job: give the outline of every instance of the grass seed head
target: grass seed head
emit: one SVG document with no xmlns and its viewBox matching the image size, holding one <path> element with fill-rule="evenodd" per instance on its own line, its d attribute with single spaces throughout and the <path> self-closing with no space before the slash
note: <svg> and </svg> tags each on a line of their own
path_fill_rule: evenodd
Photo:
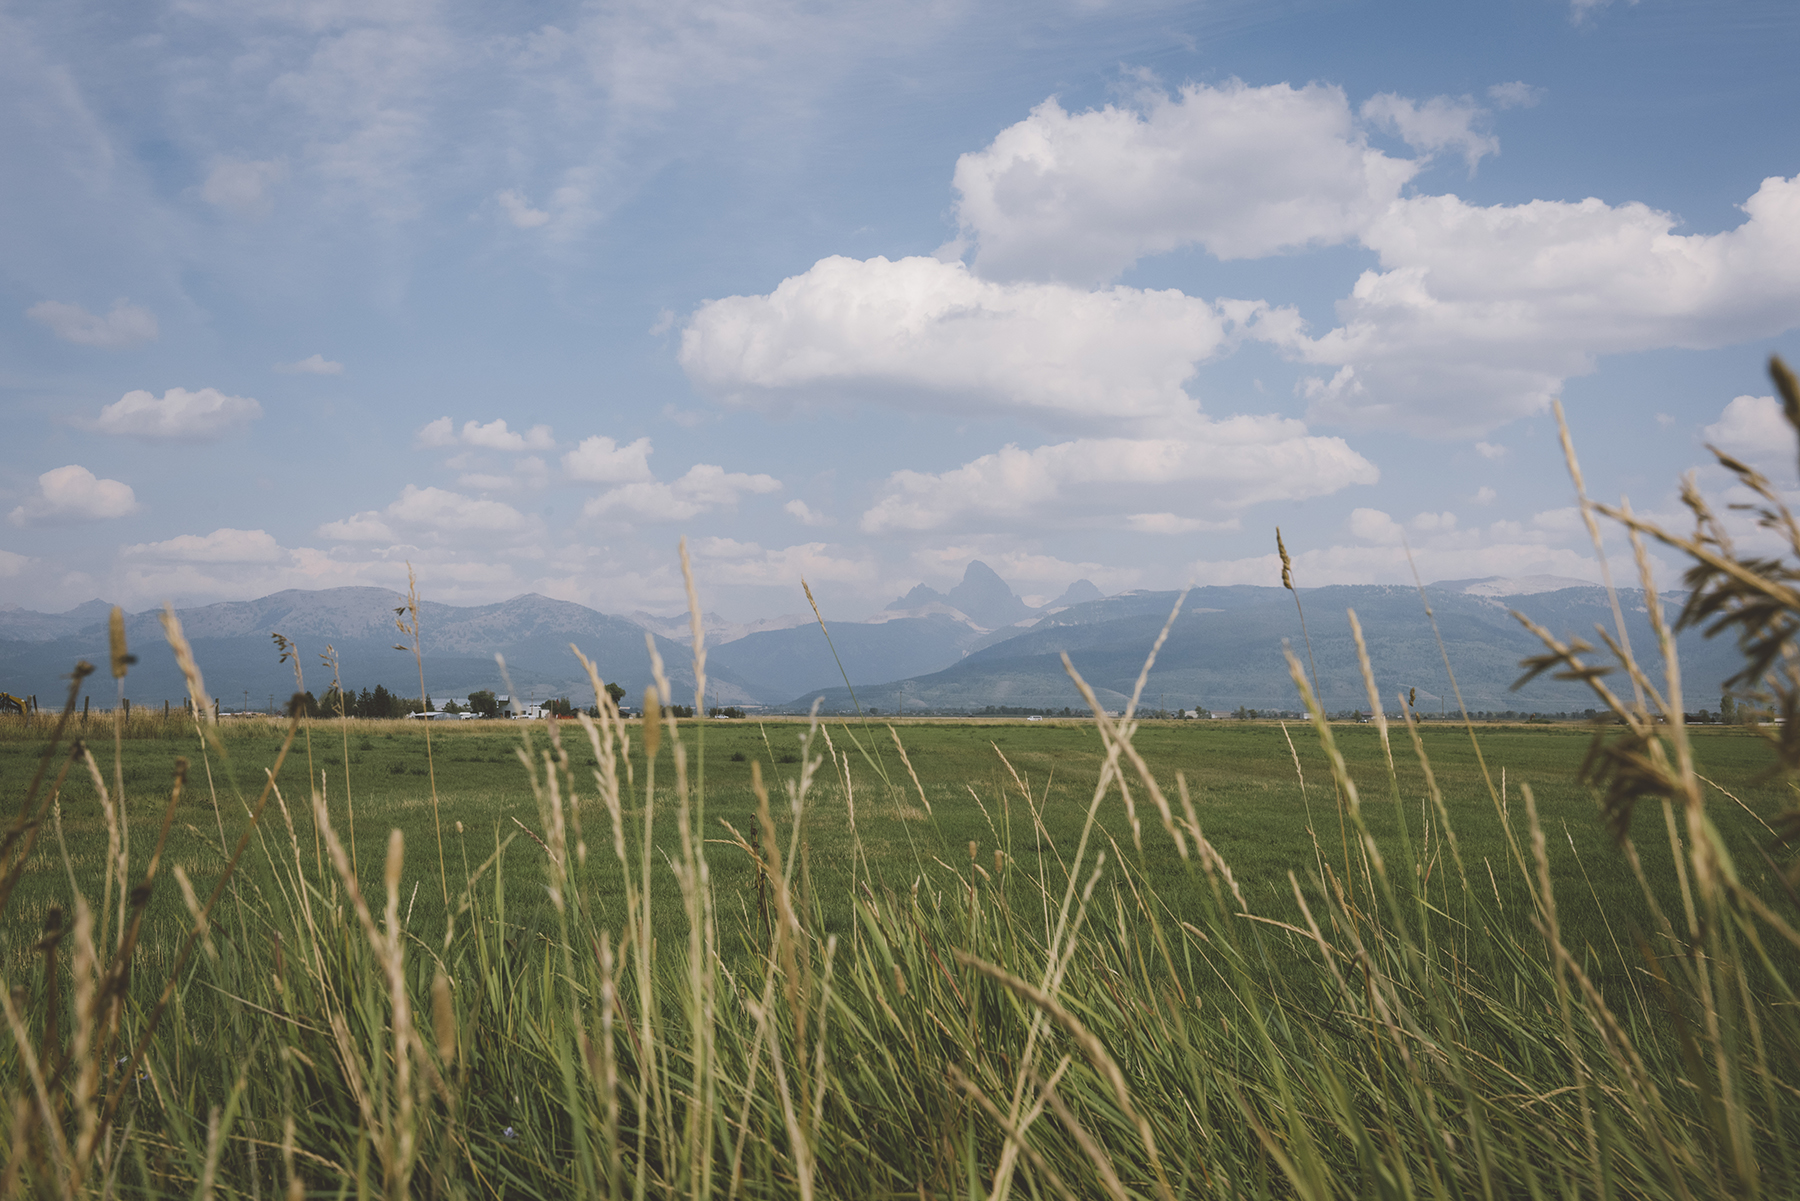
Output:
<svg viewBox="0 0 1800 1201">
<path fill-rule="evenodd" d="M 643 734 L 646 746 L 646 756 L 652 760 L 656 756 L 660 741 L 660 732 L 661 710 L 657 690 L 654 684 L 646 687 L 643 705 Z"/>
<path fill-rule="evenodd" d="M 126 675 L 128 667 L 136 662 L 136 657 L 128 652 L 123 609 L 114 605 L 109 618 L 109 632 L 111 671 L 115 679 L 121 679 Z"/>
<path fill-rule="evenodd" d="M 449 980 L 440 970 L 434 977 L 432 988 L 433 1021 L 439 1058 L 445 1065 L 453 1064 L 456 1050 L 456 1027 Z"/>
</svg>

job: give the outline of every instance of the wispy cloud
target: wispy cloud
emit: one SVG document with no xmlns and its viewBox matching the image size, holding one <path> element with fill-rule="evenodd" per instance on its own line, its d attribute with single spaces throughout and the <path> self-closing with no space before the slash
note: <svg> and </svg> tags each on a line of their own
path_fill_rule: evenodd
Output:
<svg viewBox="0 0 1800 1201">
<path fill-rule="evenodd" d="M 340 362 L 325 359 L 322 354 L 316 353 L 308 357 L 291 363 L 277 363 L 274 368 L 277 372 L 288 374 L 338 375 L 343 373 L 344 365 Z"/>
<path fill-rule="evenodd" d="M 242 430 L 263 412 L 256 399 L 227 395 L 209 387 L 193 391 L 182 388 L 170 388 L 160 398 L 146 390 L 135 390 L 103 408 L 97 418 L 85 423 L 87 428 L 106 434 L 179 441 L 211 441 Z"/>
<path fill-rule="evenodd" d="M 48 300 L 42 301 L 25 310 L 28 317 L 46 326 L 59 338 L 74 343 L 108 349 L 124 349 L 157 339 L 159 332 L 157 319 L 149 310 L 120 299 L 104 317 L 93 314 L 77 304 Z"/>
<path fill-rule="evenodd" d="M 461 445 L 502 452 L 521 453 L 530 450 L 550 450 L 555 448 L 554 436 L 548 425 L 538 424 L 523 432 L 510 430 L 506 419 L 496 419 L 485 424 L 470 420 L 458 431 L 449 417 L 441 417 L 421 428 L 416 438 L 421 447 L 438 448 Z"/>
<path fill-rule="evenodd" d="M 766 474 L 728 472 L 718 465 L 697 464 L 681 477 L 669 483 L 650 481 L 625 484 L 590 499 L 583 508 L 584 515 L 591 519 L 639 522 L 661 522 L 686 520 L 710 510 L 733 506 L 743 494 L 768 494 L 782 489 L 780 481 Z"/>
</svg>

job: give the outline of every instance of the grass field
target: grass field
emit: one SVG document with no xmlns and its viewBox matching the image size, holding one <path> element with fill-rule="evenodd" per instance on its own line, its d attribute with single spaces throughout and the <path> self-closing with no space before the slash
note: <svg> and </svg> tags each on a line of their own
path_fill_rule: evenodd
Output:
<svg viewBox="0 0 1800 1201">
<path fill-rule="evenodd" d="M 98 717 L 46 756 L 49 722 L 0 725 L 0 780 L 20 807 L 0 859 L 7 1159 L 0 1196 L 1057 1197 L 1782 1196 L 1800 1184 L 1800 1000 L 1790 987 L 1800 938 L 1772 906 L 1793 906 L 1774 831 L 1792 802 L 1768 741 L 1744 728 L 1607 727 L 1611 793 L 1627 768 L 1643 778 L 1633 839 L 1617 846 L 1599 822 L 1603 789 L 1578 782 L 1595 731 L 1563 726 L 1393 728 L 1392 766 L 1373 725 L 1078 721 L 621 722 L 609 711 L 598 724 L 468 723 L 419 724 L 248 719 L 202 729 L 145 715 L 117 729 Z M 167 807 L 178 757 L 188 764 L 179 804 Z"/>
<path fill-rule="evenodd" d="M 996 720 L 824 723 L 818 740 L 838 769 L 822 768 L 808 795 L 799 842 L 817 908 L 817 936 L 853 936 L 852 886 L 859 872 L 878 890 L 962 884 L 975 861 L 993 876 L 1003 852 L 1015 903 L 1043 897 L 1079 836 L 1105 755 L 1093 720 Z M 321 792 L 370 895 L 380 892 L 389 831 L 400 829 L 410 850 L 399 893 L 407 932 L 429 945 L 445 932 L 445 892 L 436 857 L 440 825 L 452 898 L 474 867 L 498 852 L 505 932 L 513 939 L 555 926 L 545 889 L 545 824 L 519 755 L 549 752 L 553 732 L 571 762 L 574 819 L 594 825 L 586 839 L 602 842 L 591 745 L 572 722 L 462 722 L 433 727 L 430 761 L 421 725 L 354 720 L 305 726 L 277 779 L 303 859 L 326 871 L 306 799 L 306 780 Z M 1620 959 L 1597 951 L 1653 924 L 1642 890 L 1597 819 L 1596 791 L 1576 780 L 1594 731 L 1576 726 L 1478 726 L 1434 725 L 1419 733 L 1464 859 L 1508 938 L 1532 936 L 1530 889 L 1510 867 L 1508 838 L 1474 743 L 1520 837 L 1519 784 L 1534 788 L 1554 878 L 1571 884 L 1561 901 L 1565 936 L 1603 988 L 1625 983 Z M 1306 724 L 1146 722 L 1133 742 L 1161 781 L 1186 780 L 1202 830 L 1234 872 L 1249 909 L 1283 922 L 1299 922 L 1288 873 L 1317 880 L 1326 861 L 1347 879 L 1345 841 L 1327 759 Z M 118 745 L 132 846 L 147 846 L 157 835 L 177 754 L 196 764 L 167 846 L 169 868 L 182 868 L 201 898 L 215 885 L 285 732 L 280 718 L 250 718 L 221 725 L 224 754 L 209 753 L 190 724 L 142 717 Z M 708 722 L 678 722 L 695 755 L 725 954 L 738 963 L 767 943 L 767 895 L 758 898 L 758 870 L 731 830 L 757 841 L 751 762 L 772 782 L 799 775 L 806 721 Z M 1769 742 L 1745 728 L 1692 730 L 1700 773 L 1719 787 L 1713 818 L 1751 887 L 1776 888 L 1763 847 L 1794 789 L 1769 777 Z M 1400 859 L 1403 822 L 1424 867 L 1424 887 L 1451 916 L 1465 911 L 1415 752 L 1397 735 L 1395 753 L 1400 807 L 1375 792 L 1364 799 L 1364 822 L 1384 853 Z M 1143 809 L 1136 840 L 1126 803 L 1117 795 L 1098 811 L 1098 830 L 1180 921 L 1194 918 L 1185 862 Z M 70 873 L 57 853 L 41 853 L 25 869 L 5 924 L 4 962 L 10 974 L 27 971 L 45 912 L 72 908 Z M 89 773 L 72 771 L 61 792 L 61 831 L 77 878 L 103 865 L 108 831 Z M 146 910 L 146 966 L 165 963 L 189 917 L 180 890 L 162 888 Z M 0 728 L 0 780 L 15 795 L 33 772 L 45 732 Z M 623 916 L 626 879 L 600 857 L 575 875 L 601 923 Z M 1381 782 L 1387 769 L 1375 726 L 1335 727 L 1352 777 Z M 281 862 L 287 829 L 268 820 L 238 880 L 265 889 Z M 683 921 L 678 880 L 662 870 L 651 877 L 659 937 L 678 938 Z M 1649 836 L 1641 852 L 1664 906 L 1679 907 L 1667 840 Z M 668 820 L 652 832 L 656 858 L 679 860 L 681 826 Z M 94 756 L 113 783 L 112 741 L 96 717 Z M 641 726 L 635 726 L 628 779 L 646 782 Z M 676 804 L 667 762 L 656 790 L 664 817 Z M 1289 937 L 1273 943 L 1273 954 L 1307 952 Z M 791 817 L 778 807 L 775 826 L 787 838 Z M 917 783 L 895 748 L 900 735 Z"/>
<path fill-rule="evenodd" d="M 861 849 L 876 883 L 904 890 L 919 876 L 967 875 L 971 842 L 990 871 L 995 848 L 1037 871 L 1037 855 L 1075 843 L 1104 757 L 1092 720 L 1028 722 L 996 720 L 902 722 L 897 729 L 919 782 L 915 789 L 886 724 L 829 722 L 821 728 L 848 764 L 813 789 L 802 840 L 830 934 L 849 932 L 852 840 L 844 774 L 854 795 Z M 503 863 L 509 909 L 520 922 L 544 921 L 543 850 L 520 827 L 544 835 L 519 750 L 550 746 L 544 723 L 444 723 L 431 730 L 439 807 L 434 816 L 423 727 L 411 722 L 320 721 L 296 742 L 280 777 L 303 849 L 315 846 L 304 781 L 321 788 L 345 837 L 353 816 L 363 887 L 377 890 L 390 829 L 399 828 L 412 851 L 402 889 L 411 930 L 442 932 L 444 908 L 435 852 L 439 819 L 454 879 L 509 840 Z M 1328 763 L 1304 723 L 1171 722 L 1143 724 L 1133 742 L 1161 779 L 1186 778 L 1203 828 L 1259 911 L 1287 916 L 1293 905 L 1287 873 L 1315 874 L 1314 833 L 1325 860 L 1342 865 L 1343 849 Z M 120 757 L 132 845 L 147 846 L 159 827 L 176 756 L 187 755 L 197 766 L 167 851 L 203 894 L 225 865 L 221 845 L 235 840 L 285 729 L 280 719 L 238 720 L 222 725 L 226 755 L 208 757 L 190 723 L 136 720 Z M 1575 779 L 1593 735 L 1586 726 L 1478 726 L 1488 770 L 1516 807 L 1521 782 L 1534 787 L 1555 873 L 1594 890 L 1567 898 L 1565 919 L 1576 946 L 1608 937 L 1600 915 L 1646 926 L 1639 888 L 1598 823 L 1594 791 Z M 1713 816 L 1753 884 L 1768 884 L 1759 850 L 1793 789 L 1767 777 L 1772 760 L 1766 740 L 1743 728 L 1713 728 L 1692 732 L 1701 774 L 1744 803 L 1721 802 Z M 705 722 L 703 783 L 710 839 L 729 840 L 723 821 L 753 837 L 757 806 L 749 784 L 752 760 L 770 780 L 798 775 L 805 721 Z M 1530 909 L 1505 863 L 1509 847 L 1465 728 L 1441 722 L 1421 732 L 1465 857 L 1494 868 L 1494 883 L 1522 923 Z M 70 880 L 58 856 L 41 855 L 27 869 L 12 904 L 5 955 L 16 966 L 50 906 L 71 907 Z M 86 773 L 73 773 L 63 789 L 62 824 L 72 862 L 80 869 L 103 861 L 107 827 Z M 1139 861 L 1122 800 L 1099 813 L 1100 825 L 1172 901 L 1179 896 L 1183 862 L 1165 837 L 1145 838 Z M 756 872 L 748 856 L 719 844 L 710 865 L 723 910 L 742 914 L 756 908 Z M 1401 736 L 1395 748 L 1400 793 L 1412 836 L 1422 841 L 1435 821 L 1416 756 Z M 0 780 L 9 796 L 21 792 L 48 732 L 0 728 Z M 1373 782 L 1386 775 L 1379 737 L 1371 725 L 1342 725 L 1337 735 L 1353 776 Z M 558 731 L 592 806 L 594 755 L 573 722 Z M 1388 854 L 1399 854 L 1396 810 L 1369 797 L 1365 820 Z M 166 889 L 151 902 L 150 925 L 179 927 L 186 915 L 179 893 Z M 615 874 L 597 871 L 587 883 L 603 915 L 621 890 Z M 1652 838 L 1642 852 L 1654 875 L 1674 888 L 1666 843 Z M 111 784 L 111 737 L 97 717 L 93 750 Z M 656 838 L 661 855 L 678 854 L 680 831 L 670 823 Z M 673 878 L 657 877 L 671 922 L 679 915 Z M 634 743 L 631 772 L 641 782 L 645 773 L 641 736 Z M 665 770 L 659 803 L 672 807 L 673 781 Z M 1024 793 L 1030 789 L 1046 834 L 1040 838 Z M 220 801 L 217 810 L 202 786 L 209 769 Z M 697 748 L 695 722 L 679 724 Z"/>
</svg>

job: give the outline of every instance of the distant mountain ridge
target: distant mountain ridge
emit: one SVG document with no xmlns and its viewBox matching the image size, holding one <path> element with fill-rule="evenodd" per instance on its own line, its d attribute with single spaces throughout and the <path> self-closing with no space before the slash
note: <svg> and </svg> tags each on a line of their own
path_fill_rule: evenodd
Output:
<svg viewBox="0 0 1800 1201">
<path fill-rule="evenodd" d="M 864 621 L 828 621 L 830 643 L 811 614 L 735 624 L 707 614 L 709 703 L 805 709 L 817 695 L 830 708 L 852 708 L 844 678 L 878 708 L 953 710 L 996 704 L 1080 707 L 1059 657 L 1066 652 L 1108 705 L 1122 704 L 1177 593 L 1141 591 L 1105 597 L 1090 581 L 1078 581 L 1052 603 L 1034 610 L 984 564 L 972 563 L 958 586 L 942 593 L 921 585 Z M 635 700 L 651 680 L 647 632 L 684 704 L 693 698 L 686 618 L 604 614 L 577 604 L 528 593 L 486 606 L 420 604 L 426 691 L 439 700 L 481 688 L 590 702 L 592 690 L 568 646 L 574 642 Z M 319 695 L 331 681 L 319 655 L 334 646 L 343 684 L 416 695 L 419 671 L 411 655 L 394 650 L 400 594 L 378 587 L 296 590 L 178 611 L 209 685 L 227 709 L 276 705 L 293 689 L 292 671 L 279 663 L 270 635 L 276 631 L 299 643 L 307 687 Z M 1152 707 L 1292 708 L 1297 705 L 1281 654 L 1283 640 L 1301 646 L 1293 595 L 1275 587 L 1233 586 L 1193 589 L 1152 676 L 1144 701 Z M 1508 612 L 1519 607 L 1557 632 L 1590 635 L 1594 621 L 1611 622 L 1606 593 L 1594 585 L 1556 576 L 1442 581 L 1426 589 L 1466 696 L 1474 708 L 1562 707 L 1592 703 L 1573 685 L 1542 679 L 1518 694 L 1509 692 L 1520 659 L 1539 648 Z M 1448 703 L 1451 691 L 1415 587 L 1335 586 L 1302 590 L 1325 702 L 1335 707 L 1367 706 L 1343 609 L 1358 610 L 1383 687 L 1418 687 L 1425 704 Z M 75 660 L 105 663 L 107 604 L 97 599 L 60 615 L 0 606 L 0 688 L 57 704 Z M 185 691 L 153 610 L 127 617 L 128 636 L 141 661 L 128 676 L 127 695 L 142 705 L 181 698 Z M 1736 649 L 1689 634 L 1680 639 L 1693 707 L 1716 707 L 1717 682 L 1736 669 Z M 1640 596 L 1622 592 L 1634 645 L 1653 647 Z M 112 682 L 95 678 L 88 691 L 105 704 Z M 494 659 L 504 656 L 511 687 Z"/>
<path fill-rule="evenodd" d="M 591 698 L 591 688 L 568 648 L 572 641 L 595 660 L 604 680 L 622 684 L 634 701 L 651 681 L 645 631 L 654 639 L 681 704 L 692 700 L 691 625 L 686 615 L 607 615 L 574 603 L 527 593 L 492 605 L 466 606 L 420 603 L 426 691 L 437 698 L 465 695 L 476 688 L 518 692 L 529 697 Z M 394 621 L 406 598 L 381 587 L 345 587 L 325 590 L 289 590 L 248 601 L 221 602 L 177 611 L 210 688 L 227 709 L 276 705 L 293 690 L 292 670 L 279 665 L 270 635 L 277 632 L 300 643 L 307 687 L 320 695 L 331 680 L 318 656 L 329 645 L 335 649 L 343 683 L 352 688 L 386 687 L 407 696 L 418 693 L 417 665 L 392 647 L 402 639 Z M 704 614 L 709 646 L 709 703 L 763 705 L 783 702 L 808 689 L 842 682 L 841 660 L 854 684 L 937 671 L 958 661 L 989 629 L 946 601 L 934 600 L 917 613 L 885 610 L 866 621 L 830 623 L 836 656 L 810 613 L 739 624 Z M 61 615 L 0 608 L 0 689 L 36 695 L 49 705 L 76 659 L 104 662 L 109 605 L 97 599 Z M 127 616 L 128 638 L 142 660 L 129 676 L 127 694 L 144 703 L 182 697 L 186 691 L 164 642 L 156 609 Z M 1034 614 L 991 569 L 977 562 L 949 595 L 993 622 Z M 510 688 L 495 661 L 496 653 L 505 658 Z M 96 697 L 110 691 L 89 684 Z"/>
<path fill-rule="evenodd" d="M 733 622 L 712 613 L 702 613 L 702 623 L 706 644 L 710 647 L 721 646 L 752 634 L 773 630 L 784 630 L 811 623 L 814 619 L 810 613 L 790 613 L 748 622 Z M 644 628 L 685 646 L 692 646 L 692 628 L 690 615 L 685 612 L 667 615 L 658 615 L 639 610 L 622 616 Z"/>
<path fill-rule="evenodd" d="M 29 642 L 45 641 L 75 633 L 94 624 L 106 622 L 113 605 L 96 598 L 63 613 L 49 614 L 26 610 L 14 605 L 0 606 L 0 638 Z"/>
<path fill-rule="evenodd" d="M 249 601 L 225 602 L 177 611 L 209 689 L 227 709 L 280 704 L 294 689 L 293 669 L 280 663 L 271 635 L 279 633 L 297 642 L 307 689 L 322 695 L 332 678 L 320 656 L 333 647 L 342 684 L 354 690 L 382 685 L 405 696 L 418 695 L 418 666 L 412 656 L 393 648 L 408 641 L 396 627 L 396 609 L 405 607 L 404 595 L 371 586 L 287 591 Z M 592 689 L 568 644 L 575 643 L 595 662 L 604 680 L 621 683 L 635 697 L 652 681 L 645 632 L 638 624 L 572 603 L 528 593 L 497 604 L 464 607 L 426 601 L 419 608 L 426 691 L 439 699 L 485 688 L 543 699 L 565 695 L 591 703 Z M 106 617 L 111 607 L 92 601 L 59 626 L 21 610 L 0 611 L 0 689 L 38 695 L 40 706 L 60 705 L 70 667 L 79 659 L 102 665 L 108 656 Z M 186 689 L 164 637 L 156 609 L 126 617 L 127 639 L 140 660 L 127 677 L 126 694 L 141 704 L 181 699 Z M 652 634 L 674 686 L 691 689 L 692 675 L 686 648 Z M 716 673 L 713 694 L 724 704 L 752 700 L 728 669 Z M 111 681 L 88 683 L 96 699 L 111 700 Z M 94 618 L 70 632 L 67 625 Z M 495 654 L 507 661 L 503 674 Z"/>
<path fill-rule="evenodd" d="M 1522 660 L 1544 649 L 1511 614 L 1518 609 L 1560 636 L 1593 637 L 1594 624 L 1612 627 L 1611 605 L 1605 590 L 1579 581 L 1572 587 L 1493 597 L 1475 586 L 1489 581 L 1454 581 L 1425 589 L 1443 644 L 1442 653 L 1417 589 L 1409 586 L 1331 586 L 1302 591 L 1311 649 L 1303 639 L 1293 595 L 1276 586 L 1201 587 L 1191 590 L 1149 677 L 1141 703 L 1145 708 L 1298 710 L 1300 703 L 1282 651 L 1287 645 L 1316 665 L 1321 698 L 1329 710 L 1369 708 L 1346 610 L 1357 611 L 1386 709 L 1395 709 L 1397 692 L 1416 688 L 1423 712 L 1455 711 L 1457 690 L 1472 710 L 1582 710 L 1595 704 L 1584 686 L 1543 676 L 1514 692 Z M 1172 591 L 1129 593 L 1077 604 L 974 646 L 964 658 L 940 671 L 858 687 L 860 703 L 883 709 L 954 711 L 993 705 L 1086 708 L 1062 663 L 1064 653 L 1108 709 L 1123 707 L 1178 594 Z M 1742 665 L 1735 645 L 1690 631 L 1678 637 L 1689 709 L 1717 708 L 1721 683 Z M 1661 668 L 1641 593 L 1620 590 L 1629 635 L 1644 664 L 1660 679 Z M 797 696 L 789 707 L 804 710 L 818 697 L 827 711 L 849 711 L 856 703 L 840 685 Z M 1446 653 L 1457 676 L 1454 686 L 1443 669 Z M 1673 608 L 1681 597 L 1663 598 Z"/>
</svg>

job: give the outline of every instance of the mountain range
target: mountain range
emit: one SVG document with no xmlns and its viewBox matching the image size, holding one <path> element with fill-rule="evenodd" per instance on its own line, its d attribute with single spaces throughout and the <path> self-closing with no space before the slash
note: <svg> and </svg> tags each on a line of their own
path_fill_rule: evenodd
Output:
<svg viewBox="0 0 1800 1201">
<path fill-rule="evenodd" d="M 1146 709 L 1299 710 L 1283 649 L 1295 651 L 1329 711 L 1370 708 L 1347 612 L 1356 611 L 1384 707 L 1393 712 L 1399 691 L 1415 690 L 1418 710 L 1455 712 L 1458 692 L 1470 711 L 1580 711 L 1596 704 L 1586 687 L 1544 675 L 1515 691 L 1523 660 L 1545 649 L 1513 614 L 1516 609 L 1565 640 L 1574 637 L 1602 646 L 1594 626 L 1613 627 L 1611 603 L 1605 590 L 1579 581 L 1540 578 L 1530 583 L 1502 580 L 1455 581 L 1428 587 L 1334 586 L 1290 592 L 1278 587 L 1199 587 L 1189 592 L 1147 679 L 1140 705 Z M 795 708 L 819 698 L 823 711 L 957 711 L 993 705 L 1052 710 L 1085 708 L 1061 660 L 1065 653 L 1105 707 L 1118 710 L 1132 693 L 1148 652 L 1175 606 L 1179 593 L 1139 591 L 1073 605 L 972 646 L 968 654 L 943 670 L 856 687 L 856 697 L 840 683 L 796 698 Z M 1743 662 L 1734 645 L 1689 630 L 1676 639 L 1689 708 L 1716 708 L 1722 684 Z M 1629 645 L 1660 686 L 1664 670 L 1641 592 L 1620 591 Z M 1664 597 L 1671 621 L 1684 598 Z"/>
<path fill-rule="evenodd" d="M 805 710 L 817 698 L 826 710 L 959 711 L 993 705 L 1080 710 L 1083 706 L 1061 663 L 1065 651 L 1108 708 L 1123 705 L 1178 593 L 1139 591 L 1109 597 L 1083 579 L 1047 606 L 1031 607 L 985 564 L 975 561 L 957 586 L 941 593 L 922 584 L 863 621 L 829 621 L 827 639 L 810 613 L 739 624 L 706 614 L 708 704 Z M 1191 591 L 1147 682 L 1142 704 L 1148 708 L 1294 710 L 1299 704 L 1282 655 L 1284 643 L 1308 654 L 1296 598 L 1303 604 L 1320 693 L 1329 708 L 1368 707 L 1345 609 L 1358 611 L 1375 672 L 1385 689 L 1417 688 L 1420 709 L 1455 706 L 1432 616 L 1469 708 L 1559 711 L 1593 704 L 1584 689 L 1545 677 L 1514 693 L 1519 661 L 1541 649 L 1509 611 L 1521 609 L 1560 635 L 1587 635 L 1612 614 L 1604 589 L 1558 577 L 1446 581 L 1420 590 L 1386 586 L 1336 586 L 1291 593 L 1277 587 L 1201 587 Z M 650 646 L 661 656 L 679 702 L 692 696 L 691 631 L 686 615 L 610 614 L 532 594 L 485 606 L 419 605 L 426 691 L 441 701 L 480 689 L 591 702 L 593 691 L 568 646 L 573 642 L 595 661 L 601 676 L 637 698 L 651 681 Z M 229 709 L 276 707 L 295 686 L 291 667 L 281 664 L 271 635 L 278 633 L 299 644 L 306 688 L 321 695 L 332 681 L 321 655 L 331 647 L 342 685 L 418 695 L 419 669 L 395 620 L 406 598 L 386 589 L 356 587 L 281 593 L 177 611 L 213 694 Z M 59 615 L 0 606 L 0 689 L 59 705 L 75 660 L 106 664 L 108 604 L 95 600 Z M 154 610 L 127 617 L 130 646 L 139 657 L 124 691 L 137 705 L 179 700 L 186 692 Z M 1718 684 L 1739 666 L 1735 648 L 1688 633 L 1679 642 L 1692 707 L 1717 705 Z M 1623 592 L 1629 637 L 1648 663 L 1655 645 L 1641 594 Z M 94 702 L 110 706 L 115 689 L 98 675 L 86 687 Z"/>
<path fill-rule="evenodd" d="M 342 686 L 354 691 L 381 685 L 402 695 L 418 696 L 420 671 L 412 655 L 394 648 L 410 641 L 395 624 L 405 596 L 372 586 L 287 591 L 250 601 L 220 603 L 177 611 L 210 691 L 226 709 L 278 707 L 296 687 L 292 667 L 281 663 L 271 635 L 278 633 L 298 643 L 306 689 L 321 696 L 332 683 L 332 670 L 320 657 L 331 647 Z M 621 682 L 636 695 L 652 679 L 645 630 L 633 621 L 534 594 L 473 608 L 422 601 L 418 613 L 427 692 L 441 699 L 483 688 L 541 698 L 566 695 L 591 697 L 592 690 L 568 647 L 573 641 L 596 661 L 605 680 Z M 36 693 L 43 708 L 62 701 L 71 664 L 81 658 L 102 667 L 108 662 L 107 605 L 93 601 L 67 614 L 49 615 L 0 608 L 0 688 L 21 695 Z M 139 704 L 179 701 L 187 692 L 162 630 L 157 610 L 127 616 L 127 640 L 140 662 L 128 674 L 125 695 Z M 651 633 L 676 688 L 691 690 L 692 674 L 686 648 Z M 87 682 L 94 701 L 109 705 L 115 689 L 98 675 Z M 504 655 L 512 686 L 509 690 L 494 655 Z"/>
</svg>

